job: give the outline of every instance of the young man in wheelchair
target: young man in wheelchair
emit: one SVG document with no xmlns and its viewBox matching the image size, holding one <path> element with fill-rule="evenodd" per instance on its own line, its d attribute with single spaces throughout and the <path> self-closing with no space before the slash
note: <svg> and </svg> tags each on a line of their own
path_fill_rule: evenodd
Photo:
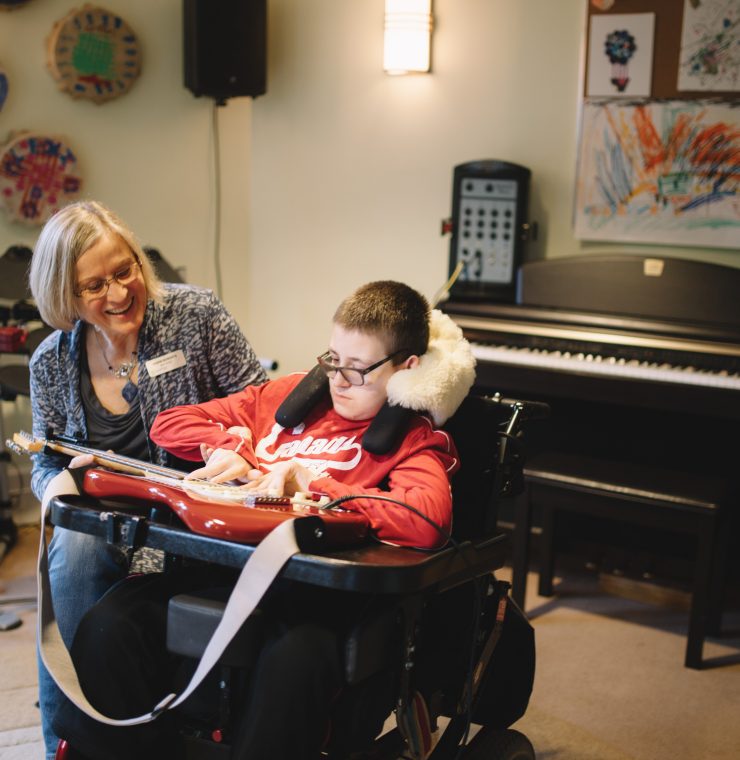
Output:
<svg viewBox="0 0 740 760">
<path fill-rule="evenodd" d="M 460 331 L 443 313 L 431 311 L 423 296 L 402 283 L 383 281 L 366 284 L 342 302 L 335 314 L 328 349 L 317 360 L 329 380 L 329 390 L 294 428 L 281 427 L 275 420 L 275 413 L 304 377 L 298 373 L 204 404 L 174 408 L 160 414 L 151 431 L 152 440 L 181 458 L 205 462 L 188 477 L 221 482 L 243 482 L 246 490 L 291 496 L 297 492 L 319 492 L 333 499 L 352 494 L 361 495 L 342 506 L 365 514 L 376 539 L 397 545 L 430 549 L 445 545 L 451 526 L 450 478 L 459 466 L 455 447 L 448 434 L 438 428 L 456 410 L 474 380 L 474 358 Z M 249 677 L 232 742 L 231 758 L 281 759 L 317 758 L 331 730 L 331 711 L 342 686 L 339 640 L 369 601 L 360 595 L 317 589 L 310 591 L 278 581 L 260 605 L 264 639 Z M 175 594 L 229 582 L 229 570 L 199 567 L 128 579 L 110 591 L 81 621 L 71 652 L 86 696 L 97 709 L 114 718 L 125 718 L 152 707 L 183 674 L 165 649 L 166 603 Z M 56 715 L 54 727 L 82 757 L 104 759 L 180 756 L 178 721 L 170 712 L 145 725 L 121 727 L 100 724 L 69 704 Z M 386 454 L 372 454 L 361 446 L 362 438 L 388 401 L 414 410 L 399 443 Z"/>
</svg>

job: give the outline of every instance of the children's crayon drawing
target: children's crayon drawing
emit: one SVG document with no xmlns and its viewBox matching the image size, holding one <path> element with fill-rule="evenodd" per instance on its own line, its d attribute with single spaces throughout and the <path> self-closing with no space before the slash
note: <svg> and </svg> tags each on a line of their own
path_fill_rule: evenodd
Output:
<svg viewBox="0 0 740 760">
<path fill-rule="evenodd" d="M 575 234 L 583 239 L 624 241 L 740 248 L 740 103 L 701 101 L 633 102 L 601 100 L 584 103 L 575 207 Z"/>
</svg>

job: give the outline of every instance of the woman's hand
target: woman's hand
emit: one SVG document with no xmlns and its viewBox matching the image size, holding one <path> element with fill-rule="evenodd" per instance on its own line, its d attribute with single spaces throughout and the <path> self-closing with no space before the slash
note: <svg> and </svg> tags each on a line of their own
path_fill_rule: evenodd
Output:
<svg viewBox="0 0 740 760">
<path fill-rule="evenodd" d="M 77 468 L 91 465 L 95 464 L 95 460 L 93 454 L 80 454 L 71 459 L 68 465 L 68 469 L 73 469 Z"/>
<path fill-rule="evenodd" d="M 201 443 L 201 454 L 205 462 L 205 466 L 188 474 L 185 479 L 205 479 L 215 483 L 223 483 L 231 481 L 248 482 L 251 478 L 261 474 L 258 470 L 254 470 L 246 460 L 233 450 L 227 449 L 212 449 Z"/>
<path fill-rule="evenodd" d="M 305 492 L 309 490 L 309 484 L 316 478 L 312 472 L 295 460 L 289 460 L 277 464 L 266 474 L 258 473 L 258 477 L 253 475 L 245 489 L 249 491 L 263 492 L 271 495 L 284 496 L 294 496 L 296 492 Z"/>
</svg>

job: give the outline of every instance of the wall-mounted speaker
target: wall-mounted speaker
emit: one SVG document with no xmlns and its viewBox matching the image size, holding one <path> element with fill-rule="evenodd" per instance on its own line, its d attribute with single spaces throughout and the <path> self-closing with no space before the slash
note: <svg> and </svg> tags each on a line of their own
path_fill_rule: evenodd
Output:
<svg viewBox="0 0 740 760">
<path fill-rule="evenodd" d="M 184 86 L 195 95 L 212 97 L 219 102 L 238 96 L 257 96 L 266 93 L 266 46 L 267 0 L 184 0 L 183 11 L 184 39 Z"/>
</svg>

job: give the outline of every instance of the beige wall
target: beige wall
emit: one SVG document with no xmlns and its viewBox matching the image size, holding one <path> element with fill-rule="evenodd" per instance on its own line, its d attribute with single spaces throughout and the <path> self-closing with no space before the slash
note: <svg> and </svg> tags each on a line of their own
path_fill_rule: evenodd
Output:
<svg viewBox="0 0 740 760">
<path fill-rule="evenodd" d="M 339 299 L 358 284 L 374 278 L 402 278 L 431 297 L 446 278 L 449 240 L 439 235 L 440 220 L 450 213 L 453 165 L 470 160 L 492 158 L 523 164 L 532 170 L 531 216 L 539 222 L 540 240 L 529 248 L 530 257 L 554 257 L 607 249 L 607 245 L 585 245 L 574 239 L 571 227 L 581 46 L 585 0 L 434 0 L 433 75 L 392 78 L 381 72 L 383 0 L 270 0 L 269 92 L 252 106 L 251 212 L 252 230 L 247 309 L 250 336 L 259 349 L 273 352 L 288 370 L 306 366 L 325 345 L 332 311 Z M 623 250 L 681 256 L 740 266 L 738 254 L 727 250 L 622 246 Z"/>
<path fill-rule="evenodd" d="M 580 57 L 585 0 L 435 0 L 434 74 L 392 79 L 381 72 L 383 0 L 269 0 L 269 66 L 267 95 L 254 100 L 238 97 L 219 110 L 223 202 L 221 236 L 224 299 L 261 355 L 278 357 L 283 371 L 306 367 L 325 346 L 331 314 L 340 298 L 360 283 L 377 278 L 401 278 L 431 296 L 446 278 L 449 240 L 439 235 L 440 220 L 450 214 L 452 170 L 457 163 L 491 157 L 523 164 L 532 170 L 531 217 L 539 222 L 541 239 L 528 250 L 532 258 L 564 256 L 606 248 L 574 240 L 571 225 Z M 111 205 L 132 225 L 144 243 L 157 246 L 173 265 L 186 267 L 188 280 L 214 288 L 214 198 L 212 100 L 194 98 L 182 85 L 181 0 L 106 0 L 105 7 L 120 12 L 139 34 L 144 55 L 142 75 L 128 95 L 102 106 L 74 100 L 59 92 L 44 66 L 44 40 L 54 21 L 76 5 L 72 0 L 34 0 L 21 10 L 0 14 L 0 62 L 10 74 L 11 94 L 0 116 L 0 139 L 13 129 L 30 128 L 62 134 L 76 147 L 86 180 L 85 193 Z M 732 251 L 628 246 L 626 250 L 669 254 L 740 266 Z M 0 211 L 0 250 L 17 241 L 32 245 L 38 231 L 11 222 Z"/>
<path fill-rule="evenodd" d="M 10 94 L 0 115 L 0 140 L 4 141 L 9 132 L 27 128 L 65 137 L 76 152 L 84 180 L 83 195 L 101 200 L 120 213 L 145 244 L 156 246 L 172 264 L 186 266 L 188 280 L 213 287 L 215 283 L 213 256 L 214 223 L 212 99 L 196 98 L 183 86 L 182 21 L 182 0 L 105 0 L 101 6 L 121 14 L 138 35 L 142 51 L 142 73 L 128 94 L 102 105 L 74 99 L 59 91 L 45 67 L 46 53 L 45 40 L 55 21 L 82 4 L 67 0 L 34 0 L 22 9 L 0 14 L 0 63 L 9 75 Z M 246 278 L 248 173 L 251 99 L 239 98 L 218 111 L 223 157 L 224 205 L 223 264 L 232 277 Z M 17 242 L 32 246 L 39 230 L 14 222 L 0 209 L 0 249 Z"/>
</svg>

